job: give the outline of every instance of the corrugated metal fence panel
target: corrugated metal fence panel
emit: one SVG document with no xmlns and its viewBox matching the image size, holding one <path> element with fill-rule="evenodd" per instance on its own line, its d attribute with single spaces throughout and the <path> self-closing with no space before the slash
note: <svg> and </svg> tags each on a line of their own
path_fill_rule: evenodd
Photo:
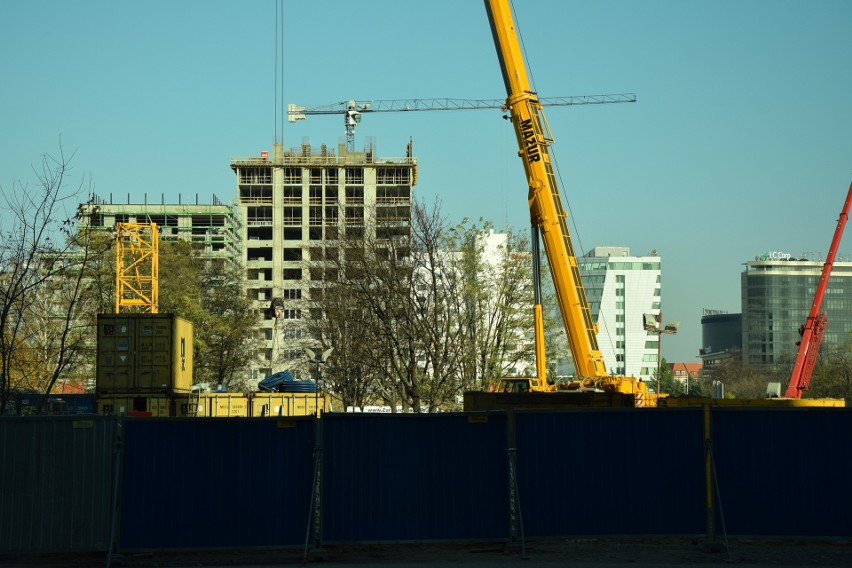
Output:
<svg viewBox="0 0 852 568">
<path fill-rule="evenodd" d="M 705 532 L 703 468 L 702 414 L 700 408 L 679 409 L 590 409 L 546 412 L 520 411 L 515 412 L 519 495 L 525 535 L 531 537 L 619 534 L 701 534 Z"/>
<path fill-rule="evenodd" d="M 458 414 L 328 414 L 322 420 L 324 446 L 322 510 L 323 539 L 327 542 L 418 541 L 449 539 L 484 539 L 505 538 L 508 533 L 506 434 L 506 416 L 500 412 L 474 416 Z"/>
<path fill-rule="evenodd" d="M 721 507 L 728 533 L 735 535 L 768 535 L 846 537 L 852 536 L 852 492 L 848 489 L 852 476 L 852 409 L 795 409 L 714 408 L 712 415 L 713 445 Z M 720 518 L 717 522 L 717 530 L 721 531 Z"/>
<path fill-rule="evenodd" d="M 183 548 L 280 546 L 304 543 L 313 472 L 314 418 L 282 419 L 236 418 L 126 419 L 120 546 L 126 550 Z"/>
<path fill-rule="evenodd" d="M 114 438 L 117 425 L 116 419 L 95 416 L 79 417 L 47 417 L 0 418 L 0 551 L 103 551 L 108 549 L 112 492 Z"/>
</svg>

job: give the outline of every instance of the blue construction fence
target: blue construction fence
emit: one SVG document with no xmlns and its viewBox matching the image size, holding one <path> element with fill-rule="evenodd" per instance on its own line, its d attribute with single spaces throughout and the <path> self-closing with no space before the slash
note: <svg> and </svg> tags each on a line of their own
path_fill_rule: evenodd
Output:
<svg viewBox="0 0 852 568">
<path fill-rule="evenodd" d="M 82 445 L 104 446 L 94 453 L 102 494 L 86 497 L 102 505 L 89 514 L 100 515 L 90 549 L 139 550 L 276 547 L 362 542 L 504 541 L 519 538 L 649 535 L 696 536 L 712 534 L 735 536 L 852 538 L 852 493 L 841 490 L 852 476 L 852 453 L 845 450 L 852 437 L 852 410 L 840 408 L 724 408 L 711 406 L 649 409 L 593 409 L 434 414 L 326 414 L 321 418 L 147 418 L 93 417 L 94 429 L 104 433 L 79 439 Z M 42 463 L 59 431 L 89 432 L 72 424 L 83 417 L 25 417 L 0 420 L 0 550 L 26 549 L 35 545 L 4 540 L 3 536 L 28 511 L 40 510 L 41 518 L 25 519 L 30 525 L 65 527 L 61 503 L 77 503 L 72 497 L 43 503 L 17 503 L 32 493 L 27 484 L 56 484 L 64 466 Z M 20 451 L 20 442 L 7 443 L 11 434 L 39 445 L 39 451 Z M 83 482 L 68 474 L 64 491 L 73 494 Z M 17 485 L 14 511 L 9 511 L 11 480 Z M 48 430 L 34 426 L 46 420 L 55 421 Z M 68 540 L 56 538 L 58 549 Z"/>
</svg>

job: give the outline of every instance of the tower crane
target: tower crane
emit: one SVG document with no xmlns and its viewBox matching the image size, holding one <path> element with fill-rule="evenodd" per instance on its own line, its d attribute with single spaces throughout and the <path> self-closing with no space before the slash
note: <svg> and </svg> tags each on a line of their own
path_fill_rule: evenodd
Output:
<svg viewBox="0 0 852 568">
<path fill-rule="evenodd" d="M 816 290 L 813 302 L 808 316 L 800 331 L 802 336 L 798 346 L 797 356 L 793 368 L 790 381 L 784 396 L 791 398 L 801 398 L 803 391 L 808 389 L 816 359 L 827 322 L 826 314 L 820 311 L 822 302 L 827 286 L 841 237 L 847 220 L 852 199 L 852 184 L 850 184 L 845 202 L 841 211 L 830 247 Z"/>
<path fill-rule="evenodd" d="M 398 112 L 494 109 L 507 110 L 505 99 L 468 99 L 446 98 L 431 98 L 427 99 L 395 99 L 360 101 L 352 100 L 318 106 L 298 106 L 292 103 L 288 105 L 288 122 L 306 119 L 310 115 L 318 115 L 341 114 L 344 118 L 347 150 L 354 150 L 355 127 L 360 123 L 362 114 L 373 112 Z M 637 102 L 635 94 L 613 94 L 574 96 L 549 98 L 540 98 L 539 103 L 543 106 L 572 106 L 617 103 Z"/>
<path fill-rule="evenodd" d="M 158 313 L 158 269 L 159 235 L 156 223 L 116 223 L 116 293 L 115 313 L 127 312 Z"/>
</svg>

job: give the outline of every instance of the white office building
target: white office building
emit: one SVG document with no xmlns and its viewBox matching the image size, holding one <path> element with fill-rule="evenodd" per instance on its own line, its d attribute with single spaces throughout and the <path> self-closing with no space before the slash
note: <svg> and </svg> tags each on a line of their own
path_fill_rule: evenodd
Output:
<svg viewBox="0 0 852 568">
<path fill-rule="evenodd" d="M 643 314 L 660 314 L 661 261 L 654 251 L 646 256 L 631 256 L 628 247 L 598 246 L 577 260 L 588 298 L 592 317 L 598 326 L 597 340 L 600 351 L 609 372 L 615 375 L 632 376 L 648 380 L 655 376 L 659 352 L 659 335 L 645 331 L 643 324 Z"/>
</svg>

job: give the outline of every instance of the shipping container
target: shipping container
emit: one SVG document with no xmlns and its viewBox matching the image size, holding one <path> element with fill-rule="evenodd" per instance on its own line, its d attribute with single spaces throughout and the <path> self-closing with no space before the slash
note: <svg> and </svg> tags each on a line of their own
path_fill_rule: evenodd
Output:
<svg viewBox="0 0 852 568">
<path fill-rule="evenodd" d="M 6 414 L 11 416 L 16 415 L 64 415 L 91 414 L 95 413 L 95 399 L 94 394 L 51 394 L 46 396 L 41 394 L 28 392 L 12 392 L 8 398 Z"/>
<path fill-rule="evenodd" d="M 159 393 L 170 394 L 190 391 L 193 367 L 193 323 L 171 314 L 98 314 L 96 388 L 98 393 L 128 394 L 133 393 Z"/>
<path fill-rule="evenodd" d="M 164 395 L 157 396 L 112 394 L 113 395 L 97 395 L 97 408 L 98 414 L 105 415 L 166 417 L 174 415 L 173 409 L 174 401 L 172 397 Z"/>
<path fill-rule="evenodd" d="M 197 407 L 196 416 L 203 417 L 247 417 L 249 402 L 248 395 L 244 393 L 200 393 L 197 397 Z"/>
<path fill-rule="evenodd" d="M 320 414 L 331 410 L 331 396 L 325 393 L 302 393 L 289 392 L 285 393 L 251 393 L 251 417 L 270 416 L 303 416 L 314 415 L 317 408 Z"/>
</svg>

